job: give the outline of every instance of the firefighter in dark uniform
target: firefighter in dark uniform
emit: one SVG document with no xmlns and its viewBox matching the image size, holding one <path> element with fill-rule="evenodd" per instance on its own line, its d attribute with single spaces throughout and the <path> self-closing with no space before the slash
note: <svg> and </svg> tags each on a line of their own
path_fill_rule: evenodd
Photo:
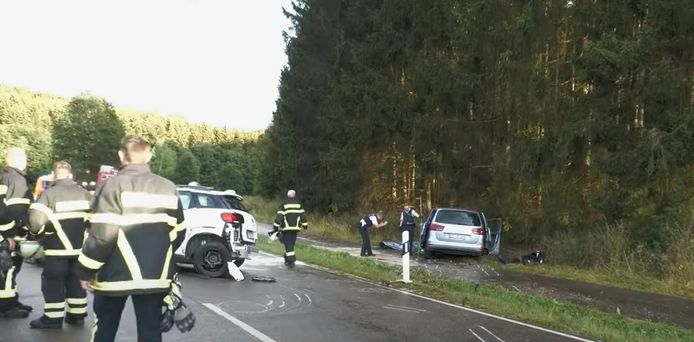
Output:
<svg viewBox="0 0 694 342">
<path fill-rule="evenodd" d="M 28 180 L 25 171 L 27 164 L 26 152 L 22 149 L 14 147 L 7 150 L 5 168 L 0 176 L 0 236 L 10 244 L 10 249 L 17 249 L 14 237 L 21 237 L 27 234 L 25 227 L 28 220 L 28 210 L 32 197 Z M 19 298 L 16 288 L 16 278 L 22 267 L 23 258 L 13 250 L 12 255 L 13 267 L 6 273 L 4 277 L 0 277 L 0 318 L 23 318 L 27 317 L 32 308 L 19 302 Z"/>
<path fill-rule="evenodd" d="M 281 234 L 281 240 L 285 246 L 285 264 L 289 267 L 294 267 L 296 259 L 294 248 L 298 232 L 302 229 L 308 229 L 308 224 L 302 204 L 296 198 L 296 192 L 290 189 L 287 193 L 287 197 L 283 203 L 278 209 L 274 222 L 274 230 Z"/>
<path fill-rule="evenodd" d="M 174 183 L 151 172 L 148 164 L 152 156 L 150 144 L 141 137 L 127 136 L 122 141 L 119 154 L 122 165 L 117 175 L 107 179 L 96 191 L 88 235 L 78 259 L 79 276 L 83 287 L 94 292 L 93 310 L 95 315 L 92 342 L 111 342 L 115 339 L 122 311 L 128 297 L 132 299 L 137 321 L 138 341 L 157 342 L 162 340 L 161 324 L 163 299 L 169 291 L 176 266 L 171 257 L 184 238 L 183 221 L 183 212 Z"/>
<path fill-rule="evenodd" d="M 86 291 L 81 287 L 77 272 L 77 259 L 84 241 L 87 216 L 90 210 L 90 197 L 88 192 L 71 179 L 71 165 L 65 161 L 60 161 L 53 164 L 54 183 L 40 195 L 36 203 L 32 204 L 29 209 L 29 232 L 33 235 L 40 237 L 45 257 L 43 262 L 42 289 L 45 302 L 44 313 L 41 317 L 30 322 L 31 328 L 62 328 L 63 319 L 67 324 L 82 325 L 87 312 Z"/>
</svg>

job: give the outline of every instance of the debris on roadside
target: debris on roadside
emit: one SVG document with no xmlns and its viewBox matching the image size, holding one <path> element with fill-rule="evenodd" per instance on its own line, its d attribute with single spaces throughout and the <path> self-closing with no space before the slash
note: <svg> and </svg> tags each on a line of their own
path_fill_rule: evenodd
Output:
<svg viewBox="0 0 694 342">
<path fill-rule="evenodd" d="M 545 259 L 545 255 L 543 251 L 538 250 L 522 256 L 520 258 L 516 257 L 505 257 L 500 254 L 497 258 L 498 261 L 504 264 L 516 263 L 520 263 L 528 265 L 531 264 L 544 264 L 546 260 Z"/>
</svg>

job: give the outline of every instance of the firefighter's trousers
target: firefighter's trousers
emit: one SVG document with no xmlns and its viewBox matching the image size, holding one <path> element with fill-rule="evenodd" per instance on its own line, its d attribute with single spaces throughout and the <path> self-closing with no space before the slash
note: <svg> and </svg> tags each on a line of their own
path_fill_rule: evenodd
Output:
<svg viewBox="0 0 694 342">
<path fill-rule="evenodd" d="M 77 275 L 77 257 L 63 257 L 47 256 L 43 262 L 42 285 L 42 290 L 45 302 L 44 309 L 44 316 L 51 320 L 62 321 L 66 314 L 72 318 L 84 318 L 87 313 L 87 300 L 85 290 L 81 287 L 79 279 Z"/>
</svg>

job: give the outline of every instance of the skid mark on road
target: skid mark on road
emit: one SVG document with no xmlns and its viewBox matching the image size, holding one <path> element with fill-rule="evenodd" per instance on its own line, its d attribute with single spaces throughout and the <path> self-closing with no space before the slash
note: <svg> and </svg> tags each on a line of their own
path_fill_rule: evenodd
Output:
<svg viewBox="0 0 694 342">
<path fill-rule="evenodd" d="M 221 309 L 213 304 L 209 303 L 203 303 L 204 306 L 215 313 L 236 325 L 257 339 L 263 342 L 278 342 L 254 328 L 242 321 L 232 316 L 225 312 Z"/>
</svg>

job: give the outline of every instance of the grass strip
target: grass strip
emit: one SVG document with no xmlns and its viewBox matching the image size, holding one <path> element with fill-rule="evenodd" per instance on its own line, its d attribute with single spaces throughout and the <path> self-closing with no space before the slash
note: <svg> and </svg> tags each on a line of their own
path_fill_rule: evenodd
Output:
<svg viewBox="0 0 694 342">
<path fill-rule="evenodd" d="M 430 274 L 418 268 L 412 268 L 412 284 L 397 283 L 396 287 L 438 299 L 514 319 L 573 334 L 603 341 L 694 341 L 694 331 L 666 324 L 632 319 L 563 301 L 559 301 L 541 296 L 514 292 L 492 284 L 479 284 Z M 357 276 L 381 284 L 387 284 L 401 278 L 400 269 L 394 266 L 369 259 L 354 257 L 344 252 L 336 252 L 311 246 L 298 242 L 295 249 L 299 260 L 340 272 Z M 280 255 L 285 251 L 279 242 L 269 243 L 266 237 L 261 236 L 257 244 L 261 250 Z"/>
</svg>

